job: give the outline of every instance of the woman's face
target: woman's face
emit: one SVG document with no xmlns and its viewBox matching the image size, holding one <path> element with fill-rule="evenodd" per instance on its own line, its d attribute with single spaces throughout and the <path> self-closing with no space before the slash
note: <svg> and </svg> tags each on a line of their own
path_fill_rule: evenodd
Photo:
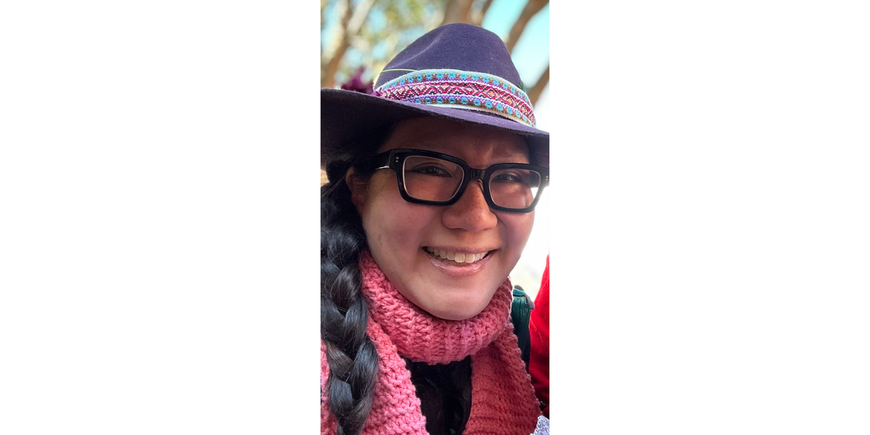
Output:
<svg viewBox="0 0 870 435">
<path fill-rule="evenodd" d="M 403 200 L 397 187 L 396 174 L 393 170 L 379 170 L 366 182 L 347 177 L 353 193 L 353 201 L 361 215 L 371 254 L 391 282 L 403 296 L 424 310 L 437 317 L 450 320 L 463 320 L 474 316 L 485 308 L 498 287 L 507 277 L 518 261 L 532 229 L 534 213 L 505 213 L 491 210 L 485 200 L 480 180 L 472 180 L 457 202 L 448 206 L 412 204 Z M 397 148 L 409 148 L 435 151 L 460 158 L 474 168 L 482 169 L 498 163 L 529 163 L 527 144 L 518 136 L 510 133 L 438 118 L 420 118 L 399 122 L 390 138 L 377 151 L 382 152 Z M 487 254 L 481 261 L 461 264 L 432 254 L 433 250 L 456 254 Z"/>
</svg>

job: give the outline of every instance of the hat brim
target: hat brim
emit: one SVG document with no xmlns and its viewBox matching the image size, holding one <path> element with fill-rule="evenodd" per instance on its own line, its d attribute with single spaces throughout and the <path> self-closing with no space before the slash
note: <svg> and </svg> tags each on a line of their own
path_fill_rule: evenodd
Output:
<svg viewBox="0 0 870 435">
<path fill-rule="evenodd" d="M 549 133 L 508 119 L 478 111 L 446 107 L 440 107 L 392 100 L 358 92 L 334 89 L 321 89 L 321 169 L 325 166 L 330 155 L 339 149 L 352 146 L 353 139 L 363 136 L 386 126 L 402 120 L 426 116 L 432 116 L 486 126 L 515 133 L 524 137 L 537 164 L 549 168 Z"/>
</svg>

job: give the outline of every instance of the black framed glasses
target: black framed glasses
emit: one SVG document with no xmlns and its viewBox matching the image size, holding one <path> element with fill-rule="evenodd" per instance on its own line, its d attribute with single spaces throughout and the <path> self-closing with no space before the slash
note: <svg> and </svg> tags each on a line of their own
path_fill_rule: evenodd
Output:
<svg viewBox="0 0 870 435">
<path fill-rule="evenodd" d="M 382 169 L 391 169 L 396 173 L 399 191 L 404 200 L 413 203 L 440 206 L 452 205 L 461 197 L 470 181 L 476 178 L 481 180 L 486 201 L 492 209 L 505 212 L 520 213 L 532 212 L 539 200 L 542 192 L 549 182 L 549 170 L 535 165 L 520 163 L 508 163 L 496 164 L 484 169 L 471 168 L 465 161 L 449 155 L 425 150 L 407 149 L 394 149 L 366 159 L 363 163 L 365 169 L 372 172 Z"/>
</svg>

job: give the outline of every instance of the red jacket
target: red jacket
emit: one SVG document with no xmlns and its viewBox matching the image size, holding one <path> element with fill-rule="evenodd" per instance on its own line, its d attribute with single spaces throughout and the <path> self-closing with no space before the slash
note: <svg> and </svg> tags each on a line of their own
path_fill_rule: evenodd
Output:
<svg viewBox="0 0 870 435">
<path fill-rule="evenodd" d="M 529 370 L 538 399 L 546 405 L 542 412 L 549 418 L 549 301 L 549 254 L 548 256 L 545 270 L 543 274 L 541 286 L 534 302 L 534 308 L 531 313 L 529 322 L 530 340 L 530 355 Z"/>
</svg>

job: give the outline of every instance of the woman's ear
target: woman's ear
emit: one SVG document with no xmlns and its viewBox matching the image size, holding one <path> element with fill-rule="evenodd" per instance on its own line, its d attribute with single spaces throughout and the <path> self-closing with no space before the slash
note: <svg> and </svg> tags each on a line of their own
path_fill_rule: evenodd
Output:
<svg viewBox="0 0 870 435">
<path fill-rule="evenodd" d="M 355 174 L 354 169 L 350 167 L 345 176 L 345 181 L 351 192 L 351 199 L 357 210 L 361 215 L 361 210 L 365 203 L 367 195 L 368 180 Z"/>
</svg>

